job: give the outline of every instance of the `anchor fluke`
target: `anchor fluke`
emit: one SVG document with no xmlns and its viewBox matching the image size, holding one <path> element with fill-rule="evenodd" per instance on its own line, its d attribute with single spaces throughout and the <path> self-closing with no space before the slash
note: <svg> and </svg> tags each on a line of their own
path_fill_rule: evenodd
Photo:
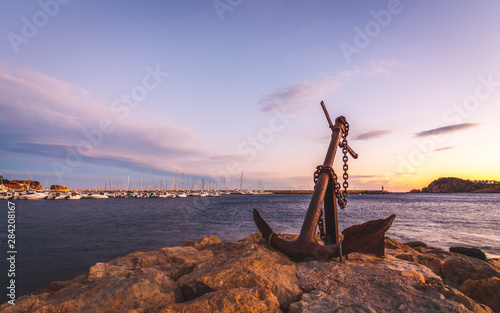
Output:
<svg viewBox="0 0 500 313">
<path fill-rule="evenodd" d="M 270 240 L 270 236 L 274 233 L 267 223 L 263 218 L 259 212 L 254 207 L 253 212 L 253 218 L 256 224 L 264 239 L 269 241 Z"/>
<path fill-rule="evenodd" d="M 253 208 L 253 214 L 254 220 L 263 238 L 267 241 L 269 245 L 296 261 L 319 260 L 340 257 L 355 252 L 362 252 L 380 255 L 380 251 L 371 246 L 379 241 L 384 239 L 384 234 L 391 226 L 395 218 L 394 214 L 386 219 L 375 220 L 359 225 L 355 225 L 345 229 L 342 233 L 344 237 L 342 243 L 329 245 L 320 245 L 304 236 L 299 236 L 296 240 L 290 241 L 282 239 L 275 234 L 257 210 Z"/>
</svg>

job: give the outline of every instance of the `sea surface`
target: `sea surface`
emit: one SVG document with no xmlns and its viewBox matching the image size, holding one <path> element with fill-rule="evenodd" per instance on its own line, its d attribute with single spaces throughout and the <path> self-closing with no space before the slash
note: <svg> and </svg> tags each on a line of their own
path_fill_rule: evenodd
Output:
<svg viewBox="0 0 500 313">
<path fill-rule="evenodd" d="M 188 240 L 198 240 L 206 236 L 215 235 L 223 241 L 234 241 L 258 232 L 252 217 L 252 209 L 257 208 L 275 232 L 299 233 L 312 194 L 295 195 L 257 195 L 251 196 L 233 195 L 205 198 L 196 197 L 180 198 L 122 198 L 75 200 L 20 200 L 14 201 L 16 208 L 16 289 L 17 297 L 43 287 L 56 280 L 68 280 L 84 273 L 97 262 L 106 262 L 135 251 L 148 251 L 164 247 L 181 245 Z M 339 211 L 339 230 L 371 220 L 385 218 L 394 213 L 396 218 L 387 235 L 399 241 L 423 241 L 429 245 L 446 249 L 452 246 L 476 247 L 482 250 L 491 258 L 500 257 L 500 194 L 424 194 L 397 193 L 377 195 L 350 195 L 347 208 Z M 7 247 L 7 201 L 0 201 L 0 234 L 3 256 L 0 260 L 1 303 L 7 301 L 5 290 L 7 281 L 8 265 L 6 261 Z"/>
</svg>

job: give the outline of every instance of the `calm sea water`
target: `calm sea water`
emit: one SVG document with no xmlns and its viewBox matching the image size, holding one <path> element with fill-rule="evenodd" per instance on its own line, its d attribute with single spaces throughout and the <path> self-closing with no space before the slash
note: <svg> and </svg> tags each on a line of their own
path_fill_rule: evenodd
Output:
<svg viewBox="0 0 500 313">
<path fill-rule="evenodd" d="M 56 280 L 69 280 L 82 273 L 97 262 L 105 262 L 134 251 L 148 251 L 163 247 L 181 245 L 187 240 L 197 240 L 209 235 L 216 235 L 223 241 L 234 241 L 258 232 L 252 218 L 252 209 L 256 207 L 276 232 L 299 233 L 311 195 L 271 195 L 249 196 L 230 195 L 215 198 L 194 197 L 170 199 L 155 198 L 149 199 L 110 199 L 67 201 L 40 200 L 36 201 L 14 201 L 16 208 L 16 288 L 18 297 L 43 287 Z M 430 245 L 447 249 L 451 246 L 477 247 L 487 253 L 488 257 L 500 257 L 500 194 L 388 194 L 384 195 L 350 195 L 347 209 L 339 211 L 339 229 L 374 219 L 385 218 L 394 213 L 398 215 L 387 235 L 404 242 L 419 240 Z M 1 201 L 0 230 L 1 246 L 5 252 L 0 261 L 0 279 L 2 290 L 5 290 L 8 268 L 6 263 L 7 239 L 7 201 Z M 2 291 L 0 302 L 4 302 L 8 299 Z"/>
</svg>

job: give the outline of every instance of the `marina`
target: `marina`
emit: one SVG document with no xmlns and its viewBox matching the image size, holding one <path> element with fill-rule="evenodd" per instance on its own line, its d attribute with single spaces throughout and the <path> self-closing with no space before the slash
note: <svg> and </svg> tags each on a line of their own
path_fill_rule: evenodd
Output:
<svg viewBox="0 0 500 313">
<path fill-rule="evenodd" d="M 48 190 L 46 191 L 34 191 L 22 192 L 16 191 L 0 192 L 0 200 L 74 200 L 97 199 L 120 198 L 176 198 L 197 197 L 218 197 L 231 194 L 234 195 L 269 195 L 275 193 L 272 191 L 259 191 L 249 190 L 243 191 L 239 190 L 231 191 L 221 191 L 217 190 L 213 191 L 198 190 L 186 191 L 177 191 L 171 190 L 167 191 L 143 190 L 126 191 L 128 190 L 108 191 L 96 191 L 86 190 L 67 192 L 60 192 Z M 289 191 L 286 193 L 293 193 L 293 191 Z"/>
<path fill-rule="evenodd" d="M 27 180 L 15 180 L 9 181 L 5 179 L 0 174 L 0 200 L 70 200 L 93 199 L 122 198 L 185 198 L 189 196 L 210 197 L 217 197 L 230 194 L 247 195 L 267 195 L 275 193 L 270 190 L 265 190 L 259 178 L 259 189 L 252 190 L 250 184 L 246 190 L 243 189 L 243 172 L 241 172 L 239 189 L 229 190 L 224 178 L 218 182 L 214 179 L 207 179 L 207 186 L 205 189 L 205 179 L 202 177 L 202 185 L 201 189 L 197 189 L 197 177 L 192 178 L 190 183 L 188 178 L 184 179 L 184 172 L 182 176 L 179 189 L 177 189 L 177 171 L 173 180 L 172 189 L 167 190 L 167 180 L 165 180 L 165 188 L 162 179 L 156 181 L 148 178 L 146 188 L 142 188 L 143 182 L 143 176 L 140 180 L 139 187 L 130 188 L 130 174 L 125 184 L 125 177 L 120 185 L 115 177 L 113 185 L 108 177 L 108 182 L 102 190 L 94 189 L 69 190 L 66 186 L 52 185 L 50 189 L 47 188 L 47 180 L 43 189 L 38 181 L 32 181 L 32 171 L 29 171 Z M 281 190 L 280 193 L 293 193 L 296 191 L 285 191 Z"/>
</svg>

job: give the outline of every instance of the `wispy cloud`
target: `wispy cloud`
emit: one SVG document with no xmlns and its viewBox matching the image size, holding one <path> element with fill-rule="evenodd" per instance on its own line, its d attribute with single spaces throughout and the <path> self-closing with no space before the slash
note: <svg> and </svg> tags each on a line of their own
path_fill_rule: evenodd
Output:
<svg viewBox="0 0 500 313">
<path fill-rule="evenodd" d="M 349 70 L 339 72 L 334 75 L 315 81 L 307 81 L 307 80 L 269 91 L 263 94 L 260 98 L 257 104 L 263 112 L 270 112 L 275 109 L 287 108 L 287 112 L 294 113 L 308 106 L 319 99 L 323 98 L 327 95 L 338 91 L 346 82 L 351 80 L 358 76 L 389 75 L 392 67 L 396 66 L 398 62 L 393 60 L 393 61 L 372 62 L 369 67 L 364 69 L 356 68 Z"/>
<path fill-rule="evenodd" d="M 471 123 L 460 123 L 462 124 L 451 125 L 437 128 L 416 133 L 417 138 L 418 137 L 423 137 L 435 135 L 439 135 L 456 132 L 457 131 L 463 130 L 474 127 L 479 126 L 479 124 Z"/>
<path fill-rule="evenodd" d="M 454 146 L 449 146 L 445 147 L 439 148 L 432 150 L 432 152 L 437 152 L 449 150 L 455 148 Z"/>
<path fill-rule="evenodd" d="M 355 137 L 356 140 L 370 140 L 382 137 L 392 132 L 389 130 L 373 130 L 375 131 L 371 131 L 364 133 L 363 133 Z"/>
<path fill-rule="evenodd" d="M 86 163 L 140 170 L 146 169 L 173 170 L 199 163 L 191 160 L 202 160 L 216 164 L 224 161 L 217 160 L 218 153 L 195 148 L 198 137 L 190 128 L 176 125 L 152 125 L 147 122 L 135 119 L 132 114 L 127 119 L 122 120 L 112 112 L 110 104 L 100 103 L 92 98 L 86 90 L 68 83 L 28 69 L 14 69 L 0 63 L 0 132 L 2 139 L 0 143 L 0 150 L 64 160 L 70 149 L 76 150 L 79 143 L 89 138 L 84 134 L 99 128 L 100 121 L 104 118 L 111 119 L 115 128 L 109 133 L 103 134 L 99 144 L 93 145 L 91 150 L 82 155 Z"/>
</svg>

